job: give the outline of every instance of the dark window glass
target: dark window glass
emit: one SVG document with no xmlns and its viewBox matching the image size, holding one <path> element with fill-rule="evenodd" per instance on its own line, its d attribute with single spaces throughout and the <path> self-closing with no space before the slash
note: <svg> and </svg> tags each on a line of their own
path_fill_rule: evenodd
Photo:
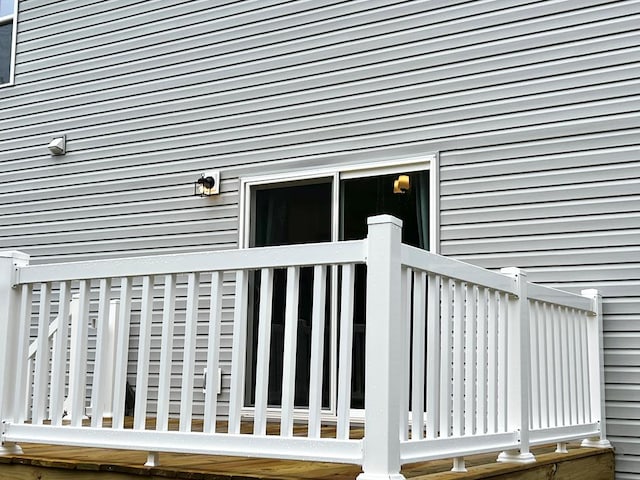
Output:
<svg viewBox="0 0 640 480">
<path fill-rule="evenodd" d="M 0 84 L 7 83 L 10 81 L 11 60 L 13 23 L 0 25 Z"/>
<path fill-rule="evenodd" d="M 421 248 L 428 248 L 429 171 L 409 172 L 410 188 L 403 193 L 394 193 L 394 180 L 398 179 L 398 174 L 347 179 L 341 181 L 341 224 L 340 239 L 345 240 L 365 239 L 368 230 L 367 217 L 383 214 L 393 215 L 403 221 L 402 241 L 407 244 Z M 352 364 L 352 379 L 351 408 L 364 409 L 366 310 L 366 266 L 358 264 L 355 271 Z"/>
<path fill-rule="evenodd" d="M 255 194 L 255 210 L 254 229 L 255 235 L 251 246 L 259 247 L 308 243 L 326 242 L 331 241 L 331 183 L 325 181 L 324 183 L 276 187 L 257 190 Z"/>
<path fill-rule="evenodd" d="M 330 180 L 322 179 L 320 183 L 294 184 L 257 189 L 254 193 L 254 211 L 251 247 L 260 247 L 325 242 L 331 241 L 332 184 Z M 297 331 L 296 372 L 294 402 L 297 409 L 309 406 L 309 388 L 311 344 L 311 322 L 313 298 L 313 268 L 300 268 Z M 273 272 L 273 289 L 270 346 L 268 403 L 272 408 L 281 406 L 285 318 L 285 299 L 287 284 L 286 270 L 278 269 Z M 259 298 L 261 275 L 259 271 L 250 275 L 250 290 L 253 296 L 249 303 L 250 321 L 247 360 L 248 369 L 245 404 L 254 406 L 257 365 L 257 352 L 259 309 Z M 330 271 L 327 276 L 327 292 L 325 320 L 324 358 L 322 404 L 324 408 L 329 408 L 330 380 L 330 314 Z"/>
</svg>

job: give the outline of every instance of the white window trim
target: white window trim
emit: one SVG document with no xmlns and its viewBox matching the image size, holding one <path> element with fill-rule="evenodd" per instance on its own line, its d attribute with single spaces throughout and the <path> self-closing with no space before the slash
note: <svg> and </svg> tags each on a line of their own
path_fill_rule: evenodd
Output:
<svg viewBox="0 0 640 480">
<path fill-rule="evenodd" d="M 0 24 L 12 23 L 13 25 L 12 31 L 11 50 L 10 67 L 9 82 L 3 83 L 0 84 L 0 88 L 9 87 L 15 85 L 15 65 L 16 61 L 17 39 L 17 30 L 18 8 L 19 2 L 18 0 L 14 0 L 13 14 L 8 16 L 0 17 Z"/>
<path fill-rule="evenodd" d="M 239 232 L 238 248 L 249 248 L 250 242 L 251 202 L 251 192 L 254 187 L 325 178 L 332 180 L 332 241 L 338 241 L 339 219 L 338 213 L 340 186 L 340 180 L 424 170 L 429 170 L 430 187 L 429 238 L 430 251 L 437 253 L 439 249 L 439 213 L 440 209 L 439 172 L 439 155 L 438 152 L 419 157 L 401 158 L 368 163 L 339 165 L 320 169 L 299 170 L 246 177 L 240 177 Z M 337 385 L 336 369 L 332 368 L 330 409 L 322 412 L 323 421 L 336 421 L 335 389 Z M 331 335 L 332 355 L 336 355 L 337 335 L 336 325 L 333 325 Z M 364 419 L 364 411 L 351 409 L 351 420 L 357 422 Z M 294 418 L 305 419 L 306 409 L 294 409 Z M 244 406 L 242 410 L 242 416 L 253 417 L 254 408 Z M 268 418 L 279 418 L 280 409 L 267 409 Z M 332 365 L 338 360 L 333 356 Z M 338 285 L 335 279 L 332 285 Z M 334 317 L 338 314 L 333 312 Z"/>
<path fill-rule="evenodd" d="M 403 158 L 369 163 L 340 165 L 319 169 L 300 170 L 253 176 L 240 179 L 239 238 L 238 244 L 239 248 L 249 248 L 250 238 L 251 192 L 253 187 L 275 184 L 324 178 L 332 178 L 334 187 L 333 202 L 334 211 L 339 204 L 339 184 L 340 180 L 409 172 L 421 170 L 429 170 L 430 185 L 429 238 L 430 252 L 439 253 L 439 231 L 440 227 L 439 216 L 440 209 L 439 200 L 439 153 L 434 153 L 421 157 Z M 332 241 L 337 241 L 338 214 L 334 212 L 332 221 Z"/>
</svg>

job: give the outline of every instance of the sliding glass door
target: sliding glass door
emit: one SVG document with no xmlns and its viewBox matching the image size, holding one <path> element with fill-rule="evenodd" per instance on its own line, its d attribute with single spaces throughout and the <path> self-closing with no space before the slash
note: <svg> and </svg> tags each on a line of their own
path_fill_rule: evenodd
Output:
<svg viewBox="0 0 640 480">
<path fill-rule="evenodd" d="M 380 214 L 390 214 L 403 220 L 403 242 L 421 248 L 428 248 L 429 230 L 429 170 L 417 170 L 379 173 L 364 171 L 338 172 L 331 175 L 295 180 L 250 185 L 247 194 L 249 202 L 248 247 L 255 247 L 361 239 L 366 237 L 368 217 Z M 311 329 L 312 268 L 305 268 L 300 271 L 295 403 L 296 408 L 305 409 L 308 405 L 309 366 Z M 334 410 L 337 365 L 338 297 L 340 279 L 337 271 L 327 274 L 327 290 L 323 390 L 323 408 L 329 413 Z M 364 352 L 366 325 L 365 305 L 366 291 L 365 266 L 356 268 L 352 368 L 352 409 L 364 409 L 364 377 L 365 369 Z M 284 334 L 284 313 L 285 271 L 276 271 L 274 277 L 268 404 L 278 410 L 282 391 L 282 353 Z M 258 294 L 261 276 L 257 273 L 251 277 L 250 285 L 254 292 L 249 306 L 250 312 L 247 361 L 248 370 L 245 401 L 248 407 L 253 406 L 256 367 Z"/>
</svg>

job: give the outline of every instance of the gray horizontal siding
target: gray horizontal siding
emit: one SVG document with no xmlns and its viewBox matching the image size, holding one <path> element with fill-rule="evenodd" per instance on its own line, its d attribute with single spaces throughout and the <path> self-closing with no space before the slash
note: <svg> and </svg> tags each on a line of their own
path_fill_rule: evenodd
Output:
<svg viewBox="0 0 640 480">
<path fill-rule="evenodd" d="M 574 291 L 597 287 L 605 297 L 607 411 L 617 452 L 618 479 L 640 478 L 637 430 L 627 427 L 640 419 L 640 324 L 640 148 L 640 2 L 591 0 L 417 1 L 370 0 L 336 1 L 195 1 L 126 0 L 121 2 L 29 0 L 20 2 L 16 86 L 0 90 L 0 248 L 23 248 L 38 262 L 237 247 L 239 179 L 252 175 L 441 153 L 441 252 L 488 268 L 525 267 L 531 279 Z M 222 195 L 204 199 L 193 196 L 193 183 L 203 169 L 222 168 Z M 69 153 L 63 157 L 49 157 L 46 147 L 53 135 L 66 133 Z M 130 370 L 135 371 L 135 347 L 130 358 Z M 156 323 L 153 334 L 154 347 L 160 334 Z M 226 346 L 232 332 L 224 323 Z M 138 340 L 134 321 L 132 345 Z"/>
<path fill-rule="evenodd" d="M 327 87 L 328 79 L 320 77 L 322 88 L 291 91 L 291 86 L 269 83 L 261 88 L 238 89 L 238 82 L 233 82 L 237 90 L 209 93 L 216 86 L 199 87 L 197 99 L 204 112 L 214 116 L 221 100 L 225 101 L 225 108 L 217 114 L 238 122 L 233 115 L 261 113 L 257 120 L 270 120 L 267 116 L 270 110 L 279 108 L 271 118 L 283 119 L 276 114 L 286 107 L 287 118 L 301 115 L 309 111 L 315 100 L 321 102 L 323 112 L 331 111 L 330 106 L 334 106 L 334 110 L 341 111 L 341 101 L 354 102 L 349 105 L 356 108 L 358 99 L 362 97 L 375 105 L 375 100 L 385 103 L 385 96 L 407 99 L 420 94 L 420 89 L 428 85 L 434 95 L 445 91 L 449 97 L 452 92 L 491 85 L 506 73 L 511 77 L 529 78 L 539 76 L 543 73 L 533 58 L 523 54 L 526 58 L 517 58 L 526 65 L 510 60 L 515 67 L 506 72 L 489 71 L 485 74 L 470 77 L 459 71 L 449 79 L 432 81 L 450 73 L 441 69 L 413 70 L 405 74 L 398 74 Z M 180 123 L 181 111 L 188 107 L 180 98 L 173 100 L 171 96 L 173 92 L 164 91 L 158 94 L 132 97 L 119 103 L 103 102 L 67 109 L 63 112 L 52 111 L 39 114 L 35 113 L 21 121 L 36 125 L 41 129 L 48 129 L 47 121 L 54 121 L 71 128 L 78 123 L 60 121 L 65 117 L 73 115 L 88 116 L 93 120 L 92 124 L 104 124 L 125 118 L 145 118 L 149 121 L 165 125 L 169 123 Z M 594 63 L 593 68 L 603 65 L 611 65 L 626 59 L 636 49 L 613 52 L 605 50 L 608 45 L 600 40 L 595 58 L 562 58 L 547 66 L 551 71 L 574 72 Z M 10 109 L 5 109 L 7 120 L 1 125 L 19 126 L 16 122 L 9 123 Z M 408 92 L 389 90 L 399 83 L 404 85 Z M 130 108 L 138 102 L 145 102 L 150 105 L 137 108 Z M 313 77 L 296 82 L 305 85 L 313 81 Z M 385 73 L 384 65 L 379 65 L 375 71 Z M 569 56 L 572 44 L 562 49 Z M 389 73 L 403 65 L 390 65 Z M 32 128 L 23 133 L 41 132 Z M 129 127 L 135 127 L 135 120 L 130 120 Z M 550 53 L 562 56 L 563 52 L 554 52 Z M 169 108 L 172 113 L 167 115 Z"/>
<path fill-rule="evenodd" d="M 640 418 L 640 340 L 638 318 L 640 310 L 640 246 L 637 186 L 640 182 L 638 132 L 612 120 L 612 134 L 564 135 L 562 124 L 554 138 L 457 149 L 441 152 L 441 252 L 490 268 L 517 266 L 525 268 L 531 280 L 574 291 L 597 287 L 604 296 L 606 409 L 611 425 L 610 436 L 616 447 L 618 478 L 637 478 L 639 457 L 637 422 Z M 630 111 L 638 111 L 631 101 Z"/>
<path fill-rule="evenodd" d="M 626 366 L 621 367 L 617 366 L 608 366 L 605 370 L 605 374 L 607 378 L 611 383 L 620 384 L 628 383 L 631 384 L 636 384 L 640 383 L 640 368 L 636 367 Z"/>
<path fill-rule="evenodd" d="M 539 130 L 541 140 L 513 137 L 512 141 L 489 143 L 496 138 L 489 133 L 487 146 L 462 146 L 441 152 L 441 252 L 487 267 L 518 266 L 526 268 L 532 280 L 575 291 L 587 288 L 598 288 L 605 297 L 604 311 L 605 317 L 606 411 L 611 424 L 609 434 L 616 447 L 618 478 L 637 478 L 640 472 L 637 422 L 640 418 L 640 342 L 637 320 L 640 309 L 640 247 L 637 186 L 640 182 L 638 131 L 626 121 L 626 115 L 611 115 L 613 135 L 596 133 L 576 136 L 566 129 L 571 120 L 559 122 L 555 112 L 577 113 L 576 106 L 590 108 L 586 97 L 575 102 L 572 94 L 607 86 L 586 80 L 598 68 L 563 76 L 552 71 L 542 81 L 549 86 L 565 78 L 576 86 L 585 78 L 587 89 L 556 91 L 569 96 L 553 107 L 535 106 L 548 113 L 544 122 L 554 122 L 557 127 L 556 135 L 549 135 L 543 125 Z M 529 98 L 529 83 L 543 85 L 535 79 L 520 81 L 522 98 L 514 96 L 514 103 L 521 99 L 525 108 L 528 99 L 551 99 L 548 93 Z M 625 91 L 619 99 L 629 99 L 628 112 L 637 113 L 630 84 L 621 78 Z M 616 96 L 614 74 L 611 95 L 604 94 L 596 108 L 607 107 Z M 523 114 L 515 125 L 532 124 L 532 109 Z M 635 67 L 623 60 L 622 70 Z"/>
<path fill-rule="evenodd" d="M 340 78 L 347 72 L 344 72 L 345 68 L 336 69 L 337 65 L 332 65 L 332 63 L 342 62 L 347 70 L 352 63 L 350 71 L 352 75 L 358 75 L 358 71 L 353 71 L 355 66 L 359 64 L 359 58 L 351 59 L 347 55 L 349 51 L 344 51 L 345 45 L 339 44 L 335 47 L 341 55 L 331 62 L 327 58 L 326 52 L 322 52 L 322 64 L 312 70 L 311 66 L 314 65 L 311 61 L 307 54 L 301 55 L 306 62 L 300 65 L 295 69 L 305 76 L 298 79 L 296 83 L 305 90 L 314 86 L 314 82 L 318 82 L 323 87 L 344 79 Z M 364 72 L 360 72 L 360 75 L 365 75 L 372 78 L 372 71 L 379 71 L 379 68 L 384 68 L 388 62 L 390 67 L 400 67 L 400 70 L 395 69 L 396 72 L 402 71 L 403 63 L 406 65 L 411 64 L 411 70 L 418 68 L 425 63 L 414 63 L 417 62 L 430 62 L 432 66 L 437 57 L 440 61 L 442 66 L 442 55 L 437 54 L 426 56 L 424 54 L 429 52 L 429 48 L 419 48 L 417 53 L 422 54 L 423 58 L 413 58 L 409 55 L 405 56 L 408 52 L 405 48 L 399 53 L 397 46 L 405 46 L 401 39 L 392 36 L 389 40 L 397 48 L 392 48 L 388 55 L 389 61 L 384 63 L 384 58 L 380 58 L 379 54 L 380 46 L 375 35 L 376 29 L 381 30 L 386 33 L 384 29 L 378 27 L 373 24 L 373 29 L 367 28 L 368 35 L 372 37 L 372 42 L 376 42 L 373 51 L 363 48 L 363 52 L 368 52 L 370 58 L 375 56 L 375 62 Z M 77 82 L 83 84 L 79 87 L 72 88 L 73 98 L 66 98 L 65 93 L 61 87 L 61 79 L 54 75 L 54 79 L 52 79 L 54 89 L 34 92 L 34 94 L 42 96 L 35 97 L 28 95 L 16 95 L 14 98 L 18 104 L 37 101 L 40 103 L 35 110 L 47 108 L 47 104 L 41 103 L 47 100 L 47 95 L 52 101 L 56 98 L 64 97 L 67 102 L 71 102 L 76 99 L 81 102 L 91 88 L 98 90 L 102 90 L 100 87 L 99 72 L 92 72 L 90 78 L 86 79 L 78 79 Z M 266 69 L 263 75 L 258 74 L 259 69 L 252 65 L 247 67 L 249 74 L 239 75 L 241 72 L 236 64 L 232 64 L 228 69 L 235 75 L 227 81 L 226 84 L 232 84 L 234 89 L 237 89 L 244 86 L 248 83 L 254 86 L 263 85 L 263 91 L 266 83 L 272 84 L 277 80 L 278 72 L 280 72 L 280 80 L 285 79 L 283 86 L 289 85 L 289 90 L 291 90 L 292 79 L 296 79 L 295 71 L 283 67 L 283 63 L 280 59 L 276 69 Z M 476 42 L 472 39 L 462 38 L 460 42 L 463 45 L 474 45 L 472 51 L 463 56 L 466 64 L 469 60 L 477 58 L 486 60 L 480 63 L 490 64 L 491 60 L 487 58 L 500 53 L 494 49 L 489 53 L 489 47 L 485 47 L 481 42 Z M 161 76 L 164 70 L 158 71 L 153 70 L 154 65 L 147 65 L 142 69 L 148 77 L 140 80 L 151 80 L 151 84 L 147 83 L 139 86 L 141 93 L 148 93 L 153 92 L 156 85 L 162 87 L 158 90 L 167 90 L 166 80 L 163 82 Z M 118 76 L 118 80 L 109 79 L 102 81 L 110 88 L 111 92 L 99 92 L 103 97 L 107 94 L 112 94 L 124 93 L 113 87 L 123 84 L 127 84 L 131 85 L 136 83 L 136 77 L 130 78 L 133 74 L 123 73 L 121 68 L 122 62 L 116 60 L 114 69 L 117 69 Z M 221 83 L 222 77 L 221 67 L 218 64 L 209 66 L 209 70 L 213 70 L 215 66 L 216 77 L 211 79 L 211 71 L 206 71 L 200 74 L 203 80 L 208 84 L 203 86 L 209 90 L 224 87 L 225 83 Z M 589 28 L 593 30 L 590 34 L 585 37 L 584 32 L 579 32 L 573 36 L 576 42 L 588 44 L 585 47 L 588 53 L 590 47 L 591 39 L 598 36 L 598 22 L 593 25 L 586 25 L 582 28 Z M 189 65 L 184 57 L 181 55 L 179 73 L 187 78 L 180 78 L 180 88 L 175 89 L 177 94 L 185 93 L 181 90 L 193 80 L 187 76 L 189 72 Z M 565 44 L 570 44 L 571 36 L 571 32 L 566 32 L 560 37 L 560 32 L 556 30 L 556 37 L 551 33 L 547 34 L 550 45 Z M 504 43 L 503 52 L 508 52 L 510 57 L 516 52 L 522 49 L 514 45 L 510 45 L 509 37 L 500 35 L 505 32 L 494 32 L 494 38 L 500 38 L 502 43 Z M 518 27 L 518 25 L 513 25 L 511 29 L 513 41 L 520 40 L 528 38 Z M 622 32 L 630 32 L 633 36 L 632 20 L 626 28 L 616 25 L 612 32 L 620 36 Z M 422 27 L 422 31 L 417 32 L 413 32 L 412 39 L 423 37 L 429 35 L 431 30 Z M 633 6 L 627 6 L 623 16 L 617 18 L 622 22 L 627 22 L 626 16 L 633 12 Z M 518 59 L 512 59 L 512 64 L 525 65 L 535 62 L 535 58 L 529 58 L 529 63 Z M 455 64 L 459 62 L 461 58 L 449 58 L 450 52 L 447 52 L 447 59 L 446 64 Z M 475 28 L 473 23 L 475 19 L 474 15 L 469 15 L 467 22 L 470 28 Z M 465 15 L 466 9 L 458 9 L 457 16 L 450 14 L 454 19 Z M 562 52 L 547 52 L 547 59 L 556 58 L 554 54 L 559 53 L 562 57 Z M 624 43 L 624 34 L 622 37 L 624 46 L 633 46 L 638 45 L 631 39 L 628 43 Z M 487 49 L 483 52 L 488 55 L 475 55 L 477 49 L 483 48 Z M 454 45 L 448 42 L 445 47 L 446 50 L 453 50 Z M 436 45 L 431 53 L 443 51 Z M 170 69 L 163 73 L 170 78 L 172 73 Z M 198 88 L 203 89 L 202 81 L 196 81 Z M 127 92 L 131 97 L 136 92 L 129 88 Z M 208 57 L 214 53 L 209 50 L 205 58 L 210 61 Z M 565 20 L 563 27 L 565 27 L 572 22 L 569 20 Z M 11 107 L 11 98 L 6 103 L 7 108 Z M 433 41 L 441 42 L 440 47 L 445 40 L 441 39 L 437 39 Z M 565 8 L 571 8 L 566 1 L 564 2 Z M 474 73 L 482 70 L 476 66 Z M 278 53 L 282 52 L 277 47 L 273 47 Z M 175 64 L 167 60 L 167 64 L 175 66 Z M 354 81 L 354 77 L 347 77 L 349 81 Z M 209 85 L 213 80 L 217 81 L 215 85 Z M 308 78 L 311 74 L 319 79 Z M 612 45 L 609 41 L 608 48 L 612 49 Z M 244 55 L 251 55 L 251 52 L 245 52 Z M 223 64 L 224 59 L 220 59 L 219 62 Z M 109 60 L 104 59 L 102 65 Z M 80 91 L 85 95 L 77 95 Z M 581 19 L 573 19 L 578 22 Z M 183 56 L 185 52 L 179 52 Z M 131 99 L 133 103 L 137 99 Z M 186 51 L 192 50 L 187 47 Z M 119 38 L 123 40 L 122 34 Z M 197 41 L 195 45 L 200 45 Z M 335 70 L 341 70 L 337 73 Z M 596 14 L 593 18 L 597 18 Z M 603 23 L 610 22 L 608 20 Z M 162 55 L 161 59 L 165 59 Z M 282 74 L 286 73 L 286 77 Z M 332 83 L 330 79 L 334 79 Z M 502 61 L 509 61 L 505 59 Z"/>
</svg>

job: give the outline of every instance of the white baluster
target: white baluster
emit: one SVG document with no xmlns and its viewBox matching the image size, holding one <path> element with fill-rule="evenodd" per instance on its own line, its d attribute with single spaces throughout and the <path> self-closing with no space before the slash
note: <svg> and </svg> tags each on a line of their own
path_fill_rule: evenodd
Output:
<svg viewBox="0 0 640 480">
<path fill-rule="evenodd" d="M 81 279 L 78 301 L 77 317 L 72 319 L 71 332 L 71 345 L 70 380 L 69 393 L 71 408 L 71 426 L 78 427 L 82 425 L 82 421 L 85 417 L 85 402 L 87 352 L 88 330 L 90 281 Z"/>
<path fill-rule="evenodd" d="M 208 375 L 206 394 L 205 392 L 204 422 L 203 431 L 206 433 L 212 433 L 216 432 L 217 399 L 218 392 L 214 380 L 217 382 L 217 374 L 219 367 L 220 343 L 220 336 L 222 317 L 223 272 L 213 272 L 211 280 L 209 325 L 208 334 L 207 369 Z"/>
<path fill-rule="evenodd" d="M 413 336 L 412 349 L 413 353 L 412 366 L 412 381 L 411 385 L 412 391 L 411 406 L 412 414 L 411 419 L 412 423 L 411 436 L 412 439 L 420 439 L 424 438 L 423 428 L 424 424 L 424 404 L 425 374 L 424 370 L 425 348 L 426 312 L 425 298 L 426 276 L 425 272 L 416 272 L 414 279 L 413 310 Z"/>
<path fill-rule="evenodd" d="M 50 315 L 50 285 L 47 283 L 42 283 L 40 289 L 38 325 L 38 329 L 36 345 L 37 347 L 36 353 L 34 383 L 33 404 L 32 422 L 37 425 L 41 424 L 46 417 L 46 408 L 48 380 L 49 372 L 49 347 L 48 334 Z"/>
<path fill-rule="evenodd" d="M 487 416 L 488 406 L 488 373 L 487 369 L 488 337 L 488 312 L 489 292 L 487 288 L 479 289 L 478 308 L 477 316 L 478 318 L 477 335 L 478 333 L 477 364 L 477 432 L 483 434 L 488 432 L 488 420 Z"/>
<path fill-rule="evenodd" d="M 354 265 L 344 265 L 342 268 L 342 275 L 340 329 L 339 362 L 338 382 L 337 431 L 336 436 L 340 439 L 349 439 L 350 423 L 351 382 L 352 368 L 353 330 L 353 310 L 354 306 L 353 302 L 354 292 Z"/>
<path fill-rule="evenodd" d="M 29 355 L 29 346 L 32 304 L 32 284 L 24 284 L 21 289 L 21 295 L 19 315 L 19 326 L 17 347 L 16 382 L 14 403 L 16 412 L 15 419 L 16 423 L 23 423 L 27 417 L 29 408 L 29 403 L 32 381 L 32 369 L 33 363 L 32 359 Z"/>
<path fill-rule="evenodd" d="M 256 362 L 255 414 L 254 425 L 254 434 L 262 435 L 266 435 L 267 417 L 267 409 L 270 356 L 272 313 L 273 289 L 273 269 L 261 269 L 260 286 L 257 357 Z"/>
<path fill-rule="evenodd" d="M 465 390 L 464 421 L 464 434 L 471 435 L 476 432 L 476 391 L 477 387 L 476 378 L 476 343 L 478 336 L 476 330 L 476 323 L 477 287 L 471 284 L 467 284 L 466 292 L 465 329 L 464 364 Z"/>
<path fill-rule="evenodd" d="M 109 297 L 109 279 L 100 279 L 98 314 L 97 323 L 95 361 L 91 402 L 92 410 L 91 426 L 94 428 L 101 427 L 102 423 L 104 410 L 105 380 L 109 375 L 105 370 L 110 367 L 107 360 L 108 350 L 108 343 Z"/>
<path fill-rule="evenodd" d="M 299 292 L 299 267 L 289 267 L 287 270 L 287 278 L 285 312 L 284 350 L 283 355 L 282 404 L 282 413 L 280 434 L 283 436 L 293 436 L 293 419 L 295 392 L 296 355 L 297 347 L 298 314 Z"/>
<path fill-rule="evenodd" d="M 454 436 L 462 436 L 464 432 L 464 407 L 465 403 L 464 388 L 465 381 L 464 368 L 465 355 L 464 342 L 465 337 L 464 328 L 464 321 L 465 301 L 463 293 L 467 290 L 463 286 L 461 281 L 456 281 L 454 284 L 453 334 L 453 379 L 452 402 L 452 431 Z"/>
<path fill-rule="evenodd" d="M 136 369 L 136 390 L 134 412 L 134 429 L 139 430 L 145 430 L 146 424 L 146 415 L 148 388 L 148 380 L 150 353 L 151 336 L 153 305 L 153 288 L 154 286 L 153 277 L 144 275 L 142 289 L 141 306 L 137 364 Z"/>
<path fill-rule="evenodd" d="M 187 305 L 186 316 L 185 337 L 181 390 L 179 431 L 183 432 L 190 432 L 192 426 L 193 392 L 195 369 L 196 339 L 197 333 L 199 280 L 200 278 L 200 273 L 189 273 L 188 278 Z"/>
<path fill-rule="evenodd" d="M 429 274 L 428 281 L 427 320 L 427 367 L 425 387 L 426 399 L 426 410 L 427 414 L 426 423 L 426 438 L 433 439 L 437 437 L 440 429 L 440 418 L 439 414 L 440 396 L 440 361 L 441 357 L 440 346 L 440 285 L 441 281 L 440 276 Z"/>
<path fill-rule="evenodd" d="M 229 421 L 228 432 L 234 434 L 240 433 L 241 421 L 241 411 L 244 401 L 245 368 L 246 360 L 247 318 L 248 276 L 246 271 L 240 270 L 236 275 L 234 317 L 232 357 L 231 378 L 231 386 L 229 408 Z"/>
<path fill-rule="evenodd" d="M 124 425 L 126 398 L 127 367 L 128 359 L 130 328 L 131 298 L 131 279 L 127 277 L 122 277 L 120 287 L 120 296 L 118 322 L 118 327 L 116 330 L 116 342 L 114 368 L 113 409 L 113 428 L 122 429 Z"/>
<path fill-rule="evenodd" d="M 452 421 L 451 416 L 452 406 L 451 402 L 452 398 L 452 358 L 452 310 L 453 306 L 452 289 L 452 280 L 443 278 L 442 283 L 441 322 L 440 339 L 440 351 L 441 355 L 440 366 L 440 397 L 439 401 L 440 405 L 440 437 L 447 437 L 451 436 L 451 429 Z"/>
<path fill-rule="evenodd" d="M 164 277 L 164 292 L 161 343 L 158 391 L 158 400 L 156 426 L 156 430 L 161 431 L 168 431 L 168 426 L 171 379 L 173 344 L 175 315 L 176 285 L 176 276 L 171 274 Z"/>
<path fill-rule="evenodd" d="M 309 415 L 308 436 L 311 438 L 319 438 L 321 433 L 322 382 L 323 378 L 324 343 L 326 296 L 327 267 L 323 266 L 314 266 L 312 320 L 311 347 L 309 401 Z"/>
<path fill-rule="evenodd" d="M 401 384 L 399 392 L 400 410 L 400 437 L 403 441 L 409 439 L 409 428 L 411 412 L 410 411 L 410 383 L 411 361 L 411 348 L 404 348 L 402 354 L 402 360 L 403 366 L 401 374 Z M 411 345 L 411 323 L 412 313 L 410 307 L 412 303 L 412 293 L 413 271 L 409 268 L 403 268 L 401 276 L 401 310 L 400 325 L 402 340 L 402 345 Z"/>
</svg>

